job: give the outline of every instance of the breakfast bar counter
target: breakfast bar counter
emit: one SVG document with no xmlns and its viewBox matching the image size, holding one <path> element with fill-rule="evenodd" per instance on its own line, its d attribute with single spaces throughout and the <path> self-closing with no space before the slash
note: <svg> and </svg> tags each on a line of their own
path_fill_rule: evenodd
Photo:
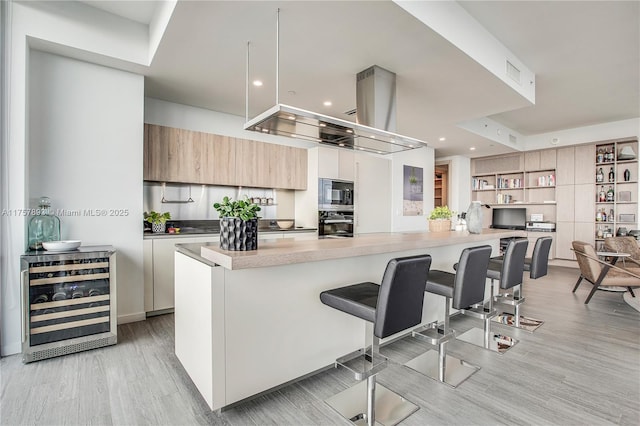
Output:
<svg viewBox="0 0 640 426">
<path fill-rule="evenodd" d="M 220 409 L 333 365 L 335 359 L 363 346 L 365 325 L 363 321 L 326 307 L 319 301 L 319 293 L 328 289 L 366 281 L 379 283 L 388 261 L 393 258 L 427 253 L 433 257 L 431 268 L 451 271 L 463 248 L 486 244 L 492 247 L 494 256 L 499 252 L 499 239 L 524 235 L 521 231 L 485 230 L 480 234 L 473 235 L 466 232 L 412 232 L 369 234 L 339 239 L 305 240 L 283 239 L 259 243 L 258 250 L 243 252 L 221 250 L 218 244 L 177 244 L 175 259 L 175 350 L 177 357 L 212 410 Z M 423 324 L 444 320 L 444 309 L 441 298 L 425 293 Z"/>
</svg>

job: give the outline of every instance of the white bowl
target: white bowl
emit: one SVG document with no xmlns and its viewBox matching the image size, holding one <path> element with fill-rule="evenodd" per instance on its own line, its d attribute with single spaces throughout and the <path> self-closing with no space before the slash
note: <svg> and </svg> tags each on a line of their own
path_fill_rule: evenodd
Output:
<svg viewBox="0 0 640 426">
<path fill-rule="evenodd" d="M 294 225 L 294 221 L 292 220 L 278 220 L 276 223 L 280 229 L 289 229 Z"/>
<path fill-rule="evenodd" d="M 69 240 L 65 241 L 51 241 L 42 243 L 44 249 L 48 251 L 68 251 L 77 249 L 81 245 L 81 241 L 77 240 Z"/>
</svg>

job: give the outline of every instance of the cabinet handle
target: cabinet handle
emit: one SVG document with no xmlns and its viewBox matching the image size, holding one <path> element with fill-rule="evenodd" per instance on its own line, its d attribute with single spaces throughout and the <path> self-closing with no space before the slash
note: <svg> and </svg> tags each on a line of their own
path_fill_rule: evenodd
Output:
<svg viewBox="0 0 640 426">
<path fill-rule="evenodd" d="M 21 320 L 22 331 L 22 343 L 26 342 L 27 336 L 27 317 L 29 314 L 26 303 L 28 296 L 28 269 L 26 269 L 21 271 L 21 287 L 22 291 L 21 304 L 22 316 L 21 314 L 22 322 Z"/>
</svg>

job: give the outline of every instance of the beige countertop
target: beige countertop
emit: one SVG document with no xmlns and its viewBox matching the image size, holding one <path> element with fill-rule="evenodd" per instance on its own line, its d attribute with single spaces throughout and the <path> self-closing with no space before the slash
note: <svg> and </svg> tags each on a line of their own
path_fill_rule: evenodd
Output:
<svg viewBox="0 0 640 426">
<path fill-rule="evenodd" d="M 231 270 L 265 267 L 326 260 L 416 249 L 426 249 L 435 247 L 475 242 L 481 243 L 486 241 L 517 236 L 526 236 L 525 231 L 483 229 L 481 234 L 470 234 L 466 231 L 454 231 L 433 233 L 423 232 L 380 233 L 359 235 L 352 238 L 308 240 L 285 239 L 265 242 L 259 242 L 258 249 L 251 251 L 234 251 L 222 250 L 217 243 L 201 245 L 200 256 L 210 262 Z"/>
</svg>

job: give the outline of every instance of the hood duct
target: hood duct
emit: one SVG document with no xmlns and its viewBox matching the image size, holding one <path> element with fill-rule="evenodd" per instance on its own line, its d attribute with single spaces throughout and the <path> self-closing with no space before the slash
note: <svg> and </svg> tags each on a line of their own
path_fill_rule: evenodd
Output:
<svg viewBox="0 0 640 426">
<path fill-rule="evenodd" d="M 396 79 L 394 73 L 375 65 L 368 68 L 357 74 L 356 91 L 356 117 L 357 123 L 278 103 L 278 71 L 279 21 L 278 17 L 276 29 L 276 105 L 252 119 L 245 122 L 245 130 L 290 137 L 346 149 L 359 150 L 381 154 L 388 154 L 427 146 L 427 143 L 414 138 L 396 134 Z M 248 50 L 247 52 L 247 106 L 248 102 Z"/>
</svg>

